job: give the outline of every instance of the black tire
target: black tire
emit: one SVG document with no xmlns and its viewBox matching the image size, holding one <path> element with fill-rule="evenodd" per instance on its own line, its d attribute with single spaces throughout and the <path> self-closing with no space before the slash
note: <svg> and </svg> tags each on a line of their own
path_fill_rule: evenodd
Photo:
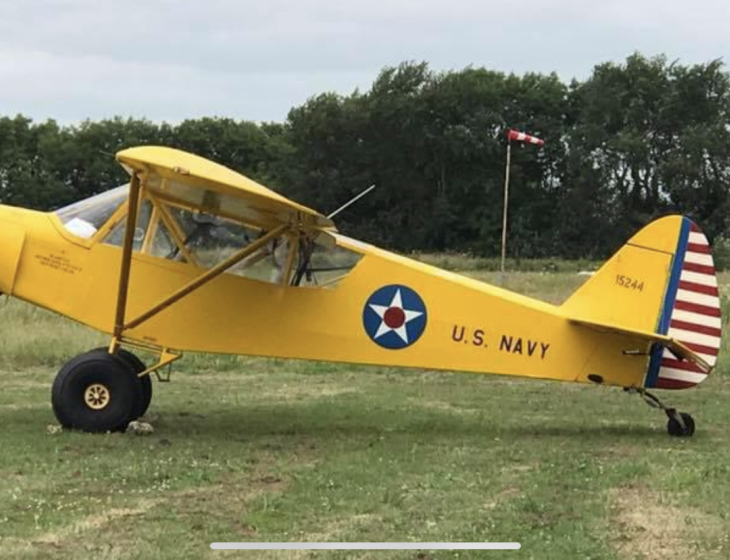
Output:
<svg viewBox="0 0 730 560">
<path fill-rule="evenodd" d="M 695 431 L 695 423 L 692 417 L 687 413 L 680 413 L 682 420 L 684 423 L 684 429 L 675 417 L 670 416 L 667 425 L 667 430 L 670 436 L 679 437 L 691 437 Z"/>
<path fill-rule="evenodd" d="M 141 386 L 136 380 L 133 371 L 124 359 L 102 352 L 93 351 L 75 357 L 63 366 L 55 378 L 52 389 L 52 406 L 57 419 L 65 427 L 90 432 L 124 431 L 131 420 L 132 414 L 142 398 Z"/>
<path fill-rule="evenodd" d="M 131 352 L 121 348 L 118 351 L 118 355 L 130 365 L 135 373 L 135 377 L 140 385 L 142 390 L 142 397 L 137 406 L 134 412 L 134 416 L 131 420 L 135 420 L 143 416 L 147 411 L 151 402 L 152 396 L 152 382 L 150 374 L 140 377 L 136 375 L 146 370 L 147 367 L 141 359 Z"/>
<path fill-rule="evenodd" d="M 150 374 L 142 377 L 135 376 L 141 386 L 142 394 L 142 398 L 133 412 L 130 421 L 136 420 L 146 413 L 151 402 L 152 396 L 152 383 Z M 125 361 L 131 367 L 135 374 L 139 374 L 147 369 L 147 366 L 133 353 L 123 348 L 117 349 L 117 355 Z M 99 352 L 108 353 L 108 348 L 104 347 L 93 349 L 91 352 Z"/>
</svg>

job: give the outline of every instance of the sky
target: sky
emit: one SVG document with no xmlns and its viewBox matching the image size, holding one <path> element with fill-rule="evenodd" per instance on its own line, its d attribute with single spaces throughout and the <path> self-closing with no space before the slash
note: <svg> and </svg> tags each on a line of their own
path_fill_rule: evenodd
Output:
<svg viewBox="0 0 730 560">
<path fill-rule="evenodd" d="M 564 80 L 588 78 L 595 64 L 608 61 L 621 62 L 636 50 L 647 56 L 663 54 L 686 65 L 720 59 L 730 63 L 730 2 L 726 0 L 454 0 L 261 0 L 257 2 L 246 0 L 0 0 L 0 116 L 23 114 L 38 121 L 52 118 L 63 124 L 121 116 L 176 123 L 185 119 L 212 116 L 256 121 L 285 121 L 289 109 L 324 91 L 350 95 L 356 88 L 366 92 L 382 68 L 406 61 L 426 61 L 434 71 L 458 70 L 470 65 L 506 72 L 556 72 Z"/>
</svg>

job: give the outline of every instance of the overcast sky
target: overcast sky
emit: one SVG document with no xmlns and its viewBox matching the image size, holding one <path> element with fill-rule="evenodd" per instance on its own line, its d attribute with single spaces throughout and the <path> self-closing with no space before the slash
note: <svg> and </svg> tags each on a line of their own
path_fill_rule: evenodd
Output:
<svg viewBox="0 0 730 560">
<path fill-rule="evenodd" d="M 622 61 L 635 50 L 651 56 L 662 53 L 685 64 L 730 58 L 730 0 L 457 0 L 259 0 L 211 0 L 192 2 L 181 0 L 0 0 L 0 115 L 24 114 L 40 121 L 50 117 L 66 124 L 118 115 L 172 122 L 203 116 L 223 116 L 237 119 L 284 121 L 289 109 L 326 90 L 349 95 L 356 87 L 366 91 L 382 67 L 408 60 L 427 61 L 434 70 L 459 69 L 469 65 L 510 72 L 556 72 L 565 80 L 587 77 L 597 62 Z"/>
</svg>

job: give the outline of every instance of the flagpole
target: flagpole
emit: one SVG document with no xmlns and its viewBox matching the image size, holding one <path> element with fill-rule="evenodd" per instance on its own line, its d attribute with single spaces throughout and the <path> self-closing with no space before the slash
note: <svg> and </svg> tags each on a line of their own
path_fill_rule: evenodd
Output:
<svg viewBox="0 0 730 560">
<path fill-rule="evenodd" d="M 501 257 L 500 278 L 500 283 L 503 287 L 504 285 L 505 263 L 506 253 L 507 219 L 508 221 L 508 205 L 509 183 L 510 173 L 511 151 L 511 141 L 508 137 L 505 174 L 504 191 L 503 213 L 502 236 Z"/>
</svg>

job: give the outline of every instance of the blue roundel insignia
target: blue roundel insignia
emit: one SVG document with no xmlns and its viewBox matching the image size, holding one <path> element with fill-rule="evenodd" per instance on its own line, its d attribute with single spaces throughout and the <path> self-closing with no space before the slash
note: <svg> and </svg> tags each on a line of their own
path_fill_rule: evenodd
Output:
<svg viewBox="0 0 730 560">
<path fill-rule="evenodd" d="M 424 303 L 420 296 L 413 290 L 403 285 L 388 285 L 377 290 L 369 297 L 364 306 L 363 313 L 363 322 L 366 333 L 377 344 L 388 349 L 401 349 L 409 346 L 417 341 L 425 330 L 427 319 L 427 311 Z"/>
</svg>

